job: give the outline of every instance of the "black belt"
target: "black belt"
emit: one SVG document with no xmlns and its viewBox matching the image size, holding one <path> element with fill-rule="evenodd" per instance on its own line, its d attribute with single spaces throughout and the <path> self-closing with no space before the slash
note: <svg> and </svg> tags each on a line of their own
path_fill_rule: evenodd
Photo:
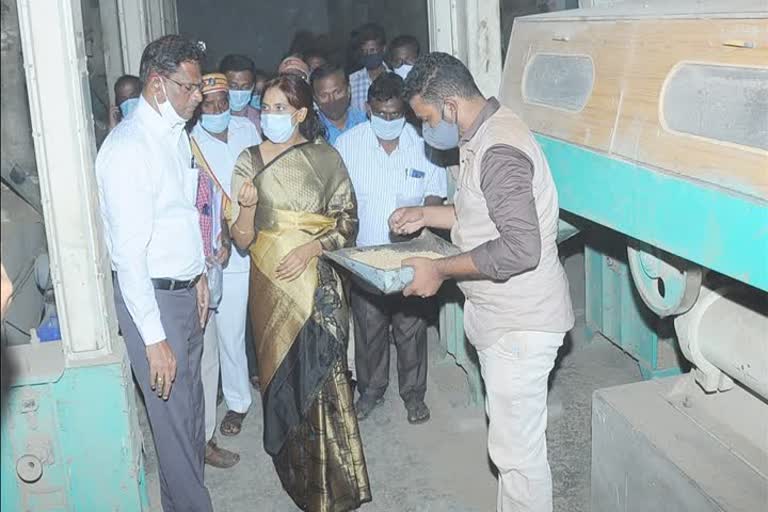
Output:
<svg viewBox="0 0 768 512">
<path fill-rule="evenodd" d="M 154 289 L 166 291 L 170 291 L 193 288 L 199 281 L 203 274 L 201 274 L 190 280 L 179 280 L 164 278 L 153 278 L 151 279 Z M 113 277 L 116 277 L 116 272 L 113 271 Z"/>
</svg>

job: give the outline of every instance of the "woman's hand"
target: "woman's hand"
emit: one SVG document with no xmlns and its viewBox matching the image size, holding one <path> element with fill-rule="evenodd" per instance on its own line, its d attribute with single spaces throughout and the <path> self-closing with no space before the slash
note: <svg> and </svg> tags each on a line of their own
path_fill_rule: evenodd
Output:
<svg viewBox="0 0 768 512">
<path fill-rule="evenodd" d="M 250 182 L 245 182 L 242 186 L 238 195 L 237 201 L 240 206 L 244 208 L 248 208 L 255 207 L 258 202 L 258 191 L 256 187 Z"/>
<path fill-rule="evenodd" d="M 299 277 L 306 269 L 310 260 L 315 257 L 318 257 L 322 252 L 322 247 L 319 241 L 314 240 L 293 249 L 281 260 L 276 270 L 276 277 L 280 280 L 292 281 Z"/>
</svg>

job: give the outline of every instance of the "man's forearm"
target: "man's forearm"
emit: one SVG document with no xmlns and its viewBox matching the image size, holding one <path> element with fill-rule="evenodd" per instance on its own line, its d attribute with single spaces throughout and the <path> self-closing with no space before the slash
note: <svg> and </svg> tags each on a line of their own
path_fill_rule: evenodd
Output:
<svg viewBox="0 0 768 512">
<path fill-rule="evenodd" d="M 436 267 L 441 276 L 445 279 L 457 279 L 461 280 L 472 279 L 486 279 L 486 277 L 478 270 L 469 253 L 463 253 L 458 255 L 446 258 L 435 260 Z"/>
<path fill-rule="evenodd" d="M 426 227 L 441 229 L 451 229 L 456 221 L 454 206 L 450 205 L 443 205 L 441 206 L 423 206 L 424 223 Z"/>
</svg>

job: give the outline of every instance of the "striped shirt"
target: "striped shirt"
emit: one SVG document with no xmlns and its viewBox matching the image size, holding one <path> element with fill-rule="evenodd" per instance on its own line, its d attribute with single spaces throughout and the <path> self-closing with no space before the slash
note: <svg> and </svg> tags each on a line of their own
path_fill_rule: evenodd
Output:
<svg viewBox="0 0 768 512">
<path fill-rule="evenodd" d="M 366 108 L 368 91 L 372 83 L 367 69 L 365 67 L 351 74 L 349 79 L 351 90 L 351 107 L 365 112 Z M 386 64 L 383 64 L 386 72 L 390 71 Z"/>
<path fill-rule="evenodd" d="M 447 178 L 445 169 L 432 164 L 425 156 L 423 140 L 410 124 L 406 124 L 400 137 L 398 146 L 389 156 L 381 146 L 371 127 L 370 122 L 365 122 L 342 134 L 334 145 L 341 155 L 349 173 L 357 199 L 360 226 L 357 241 L 358 247 L 391 243 L 387 219 L 397 207 L 422 205 L 427 196 L 447 197 Z"/>
</svg>

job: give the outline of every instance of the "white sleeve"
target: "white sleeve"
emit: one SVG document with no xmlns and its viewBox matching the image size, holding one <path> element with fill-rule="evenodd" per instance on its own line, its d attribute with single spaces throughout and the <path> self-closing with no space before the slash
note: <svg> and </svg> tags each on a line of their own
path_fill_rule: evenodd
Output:
<svg viewBox="0 0 768 512">
<path fill-rule="evenodd" d="M 166 337 L 147 264 L 147 249 L 152 235 L 154 215 L 154 188 L 152 184 L 150 171 L 139 156 L 143 153 L 133 144 L 125 144 L 121 147 L 108 148 L 108 153 L 97 159 L 97 174 L 101 179 L 103 209 L 111 248 L 111 258 L 116 271 L 120 289 L 128 310 L 145 344 L 149 345 L 164 341 Z"/>
<path fill-rule="evenodd" d="M 447 197 L 447 175 L 446 170 L 442 167 L 437 166 L 424 157 L 426 164 L 427 179 L 428 180 L 425 191 L 425 196 L 435 196 L 443 198 Z"/>
</svg>

